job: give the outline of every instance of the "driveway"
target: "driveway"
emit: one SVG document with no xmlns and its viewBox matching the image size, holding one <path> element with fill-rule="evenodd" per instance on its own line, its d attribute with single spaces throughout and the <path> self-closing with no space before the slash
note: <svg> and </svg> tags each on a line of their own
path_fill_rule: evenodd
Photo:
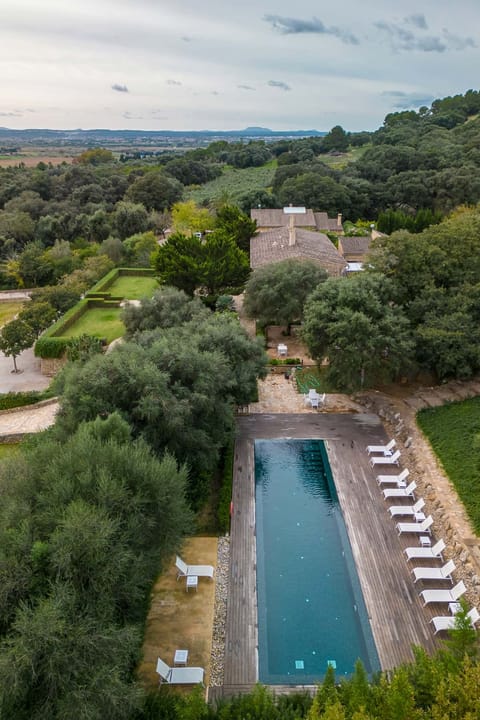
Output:
<svg viewBox="0 0 480 720">
<path fill-rule="evenodd" d="M 16 359 L 17 367 L 22 372 L 16 373 L 12 372 L 14 367 L 12 357 L 7 357 L 0 351 L 0 393 L 19 392 L 34 390 L 40 391 L 46 389 L 49 385 L 52 379 L 41 374 L 40 367 L 40 359 L 34 356 L 33 347 L 22 352 Z"/>
</svg>

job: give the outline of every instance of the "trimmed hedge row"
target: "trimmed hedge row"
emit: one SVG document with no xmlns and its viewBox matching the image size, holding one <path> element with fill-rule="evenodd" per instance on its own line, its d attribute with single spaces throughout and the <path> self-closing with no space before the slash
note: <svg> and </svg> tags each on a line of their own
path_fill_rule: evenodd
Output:
<svg viewBox="0 0 480 720">
<path fill-rule="evenodd" d="M 69 343 L 69 338 L 62 337 L 61 333 L 66 331 L 72 325 L 85 313 L 88 308 L 88 299 L 83 299 L 69 310 L 55 323 L 45 331 L 35 344 L 34 351 L 35 356 L 43 358 L 60 358 L 64 354 Z"/>
<path fill-rule="evenodd" d="M 82 300 L 65 313 L 58 321 L 48 328 L 36 342 L 34 350 L 35 356 L 47 359 L 59 358 L 63 356 L 69 346 L 71 339 L 61 335 L 68 329 L 90 308 L 99 308 L 118 307 L 124 297 L 114 296 L 107 292 L 107 288 L 112 285 L 119 276 L 138 276 L 155 277 L 155 271 L 150 268 L 114 268 L 95 284 Z"/>
<path fill-rule="evenodd" d="M 299 358 L 290 358 L 289 357 L 280 359 L 275 358 L 271 358 L 267 364 L 275 366 L 284 365 L 302 365 L 303 361 Z"/>
<path fill-rule="evenodd" d="M 52 393 L 48 391 L 29 391 L 27 392 L 12 392 L 0 395 L 0 411 L 13 409 L 14 408 L 21 407 L 34 404 L 52 397 Z"/>
<path fill-rule="evenodd" d="M 233 436 L 224 450 L 223 462 L 222 485 L 220 489 L 217 512 L 217 516 L 218 528 L 220 532 L 225 533 L 229 532 L 230 528 L 230 511 L 232 499 L 233 470 L 234 452 L 234 440 Z"/>
<path fill-rule="evenodd" d="M 121 296 L 114 296 L 107 292 L 89 292 L 85 294 L 85 298 L 89 300 L 102 300 L 120 302 L 125 299 Z"/>
<path fill-rule="evenodd" d="M 96 283 L 87 294 L 89 297 L 92 294 L 103 293 L 120 277 L 125 276 L 129 277 L 133 276 L 154 277 L 155 275 L 155 270 L 151 268 L 114 268 Z"/>
<path fill-rule="evenodd" d="M 110 271 L 93 285 L 93 286 L 87 294 L 93 293 L 104 292 L 109 288 L 120 275 L 120 268 L 114 268 Z"/>
</svg>

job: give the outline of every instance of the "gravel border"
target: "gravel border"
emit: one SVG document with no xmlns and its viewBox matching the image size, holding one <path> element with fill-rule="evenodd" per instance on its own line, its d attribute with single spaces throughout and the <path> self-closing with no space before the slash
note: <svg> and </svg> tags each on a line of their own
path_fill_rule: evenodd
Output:
<svg viewBox="0 0 480 720">
<path fill-rule="evenodd" d="M 210 665 L 210 686 L 223 686 L 224 682 L 225 631 L 228 589 L 229 583 L 230 538 L 225 536 L 218 539 L 216 577 L 214 613 L 211 660 Z"/>
</svg>

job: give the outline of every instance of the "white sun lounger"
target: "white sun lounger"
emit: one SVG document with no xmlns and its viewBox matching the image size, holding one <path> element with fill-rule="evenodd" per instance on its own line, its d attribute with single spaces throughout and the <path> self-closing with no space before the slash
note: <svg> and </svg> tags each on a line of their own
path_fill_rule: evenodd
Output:
<svg viewBox="0 0 480 720">
<path fill-rule="evenodd" d="M 435 634 L 440 631 L 445 630 L 450 630 L 455 628 L 455 616 L 437 616 L 432 618 L 431 622 L 434 624 L 435 630 Z M 467 615 L 473 627 L 476 623 L 480 618 L 480 614 L 477 609 L 478 608 L 474 608 L 467 613 Z"/>
<path fill-rule="evenodd" d="M 393 450 L 396 446 L 396 441 L 392 438 L 387 445 L 370 445 L 366 447 L 367 454 L 382 453 L 388 453 Z"/>
<path fill-rule="evenodd" d="M 193 576 L 202 577 L 208 577 L 212 579 L 214 575 L 214 567 L 210 565 L 188 565 L 177 555 L 175 564 L 178 571 L 177 580 L 181 577 Z"/>
<path fill-rule="evenodd" d="M 446 546 L 444 541 L 441 539 L 431 547 L 407 547 L 404 552 L 407 554 L 407 560 L 418 559 L 431 559 L 438 558 L 443 561 L 443 557 L 442 553 Z"/>
<path fill-rule="evenodd" d="M 385 457 L 386 456 L 374 456 L 370 458 L 370 465 L 373 467 L 380 464 L 389 465 L 393 465 L 393 464 L 397 465 L 400 457 L 400 452 L 397 450 L 393 455 Z"/>
<path fill-rule="evenodd" d="M 420 512 L 423 508 L 425 506 L 425 502 L 423 498 L 420 498 L 414 505 L 394 506 L 390 506 L 388 510 L 389 510 L 391 517 L 402 516 L 413 516 Z"/>
<path fill-rule="evenodd" d="M 394 475 L 378 475 L 376 479 L 379 485 L 386 484 L 396 484 L 400 487 L 402 483 L 405 483 L 406 479 L 409 475 L 409 471 L 406 467 L 401 473 Z"/>
<path fill-rule="evenodd" d="M 399 535 L 403 533 L 426 533 L 430 534 L 430 528 L 433 523 L 433 519 L 430 514 L 426 519 L 421 522 L 413 523 L 407 523 L 400 522 L 396 524 Z"/>
<path fill-rule="evenodd" d="M 407 487 L 403 488 L 399 487 L 395 488 L 388 488 L 383 491 L 384 499 L 395 497 L 395 498 L 404 497 L 402 498 L 410 497 L 415 498 L 415 491 L 417 487 L 415 481 L 412 481 Z"/>
<path fill-rule="evenodd" d="M 453 584 L 451 574 L 455 569 L 455 565 L 453 560 L 449 560 L 443 567 L 439 568 L 418 567 L 413 569 L 412 572 L 415 578 L 415 583 L 419 580 L 448 580 Z"/>
<path fill-rule="evenodd" d="M 431 602 L 446 603 L 455 602 L 466 592 L 466 588 L 462 580 L 451 589 L 447 590 L 441 589 L 423 590 L 420 595 L 424 602 L 424 606 Z"/>
<path fill-rule="evenodd" d="M 163 681 L 169 684 L 194 684 L 203 683 L 204 673 L 204 669 L 199 667 L 170 667 L 158 657 L 157 661 L 156 670 L 160 677 L 160 683 Z"/>
</svg>

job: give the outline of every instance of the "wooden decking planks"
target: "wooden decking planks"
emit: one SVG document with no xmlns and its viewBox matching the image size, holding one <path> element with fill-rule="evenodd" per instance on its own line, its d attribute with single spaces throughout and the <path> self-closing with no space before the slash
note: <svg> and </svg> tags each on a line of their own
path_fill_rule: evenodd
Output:
<svg viewBox="0 0 480 720">
<path fill-rule="evenodd" d="M 227 609 L 224 685 L 247 686 L 254 684 L 257 679 L 257 663 L 256 659 L 257 637 L 256 582 L 255 514 L 253 448 L 252 443 L 245 438 L 238 438 L 235 448 L 234 477 L 232 503 L 229 598 Z"/>
<path fill-rule="evenodd" d="M 422 607 L 418 593 L 424 588 L 419 582 L 415 587 L 411 573 L 412 564 L 408 564 L 403 553 L 404 546 L 418 544 L 418 536 L 397 536 L 394 519 L 389 516 L 386 503 L 375 479 L 378 473 L 398 472 L 397 467 L 371 469 L 364 446 L 384 442 L 386 437 L 378 416 L 317 413 L 297 415 L 253 415 L 237 419 L 238 435 L 235 454 L 231 540 L 231 576 L 227 611 L 224 686 L 226 693 L 231 694 L 235 687 L 249 688 L 257 679 L 256 584 L 255 575 L 254 474 L 253 441 L 257 438 L 308 438 L 325 439 L 332 471 L 345 520 L 382 669 L 390 669 L 413 658 L 412 645 L 421 645 L 431 653 L 437 646 L 429 620 L 435 614 L 448 614 L 448 607 L 444 605 Z M 451 585 L 430 583 L 430 587 Z"/>
</svg>

